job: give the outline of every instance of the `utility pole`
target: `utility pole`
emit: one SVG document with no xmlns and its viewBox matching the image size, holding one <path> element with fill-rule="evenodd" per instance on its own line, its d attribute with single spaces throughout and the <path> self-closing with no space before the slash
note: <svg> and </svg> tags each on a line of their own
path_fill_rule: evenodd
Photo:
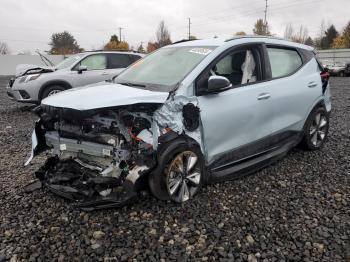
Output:
<svg viewBox="0 0 350 262">
<path fill-rule="evenodd" d="M 264 14 L 265 12 L 264 25 L 264 32 L 266 36 L 267 33 L 267 7 L 268 9 L 267 1 L 269 0 L 265 0 L 265 9 Z"/>
<path fill-rule="evenodd" d="M 122 41 L 121 36 L 121 31 L 125 28 L 119 27 L 119 41 L 121 42 Z"/>
<path fill-rule="evenodd" d="M 139 48 L 143 48 L 141 50 L 143 49 L 144 51 L 143 44 L 145 42 L 141 41 L 140 44 L 140 45 L 137 50 L 138 51 L 140 52 Z"/>
<path fill-rule="evenodd" d="M 191 19 L 189 16 L 188 21 L 188 40 L 190 40 L 191 36 L 191 30 L 190 32 L 191 28 Z"/>
</svg>

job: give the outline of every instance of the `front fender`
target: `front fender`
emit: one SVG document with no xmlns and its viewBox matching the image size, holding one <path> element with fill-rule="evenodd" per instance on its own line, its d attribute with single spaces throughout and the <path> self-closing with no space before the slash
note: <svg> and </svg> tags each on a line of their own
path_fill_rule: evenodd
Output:
<svg viewBox="0 0 350 262">
<path fill-rule="evenodd" d="M 46 143 L 45 134 L 42 123 L 43 122 L 42 119 L 40 119 L 35 122 L 35 127 L 32 133 L 31 139 L 32 141 L 32 147 L 31 154 L 27 161 L 25 162 L 25 166 L 27 166 L 32 160 L 35 156 L 48 149 L 48 147 Z"/>
</svg>

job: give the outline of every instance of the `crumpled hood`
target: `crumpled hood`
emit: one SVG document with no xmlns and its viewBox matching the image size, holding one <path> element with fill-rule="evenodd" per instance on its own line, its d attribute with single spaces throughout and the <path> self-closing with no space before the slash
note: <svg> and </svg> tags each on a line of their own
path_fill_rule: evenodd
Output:
<svg viewBox="0 0 350 262">
<path fill-rule="evenodd" d="M 34 69 L 40 70 L 41 69 L 47 71 L 54 71 L 54 68 L 52 67 L 33 65 L 35 64 L 20 64 L 16 66 L 15 75 L 16 76 L 22 76 L 27 70 L 31 69 L 35 70 Z"/>
<path fill-rule="evenodd" d="M 87 110 L 110 107 L 143 103 L 163 103 L 167 100 L 169 93 L 163 92 L 151 91 L 127 86 L 119 84 L 105 82 L 100 85 L 87 86 L 70 89 L 51 96 L 43 100 L 41 104 L 56 107 L 67 108 L 79 110 Z"/>
</svg>

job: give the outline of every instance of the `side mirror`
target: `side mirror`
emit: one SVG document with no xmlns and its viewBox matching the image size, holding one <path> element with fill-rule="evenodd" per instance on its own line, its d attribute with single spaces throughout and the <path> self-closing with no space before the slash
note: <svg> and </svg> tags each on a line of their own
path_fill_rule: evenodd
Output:
<svg viewBox="0 0 350 262">
<path fill-rule="evenodd" d="M 78 68 L 78 74 L 80 74 L 84 71 L 87 71 L 87 66 L 80 65 Z"/>
<path fill-rule="evenodd" d="M 221 76 L 210 76 L 208 80 L 208 92 L 211 93 L 219 92 L 230 88 L 232 87 L 232 85 L 229 80 L 225 77 Z"/>
</svg>

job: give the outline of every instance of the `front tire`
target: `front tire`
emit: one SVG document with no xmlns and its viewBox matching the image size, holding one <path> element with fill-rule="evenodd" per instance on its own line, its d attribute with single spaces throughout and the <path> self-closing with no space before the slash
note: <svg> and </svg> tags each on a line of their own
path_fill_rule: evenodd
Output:
<svg viewBox="0 0 350 262">
<path fill-rule="evenodd" d="M 323 146 L 324 142 L 327 137 L 329 128 L 329 117 L 327 112 L 324 107 L 319 107 L 312 112 L 309 117 L 306 123 L 304 130 L 304 135 L 301 144 L 305 149 L 310 150 L 318 150 Z"/>
<path fill-rule="evenodd" d="M 200 148 L 193 142 L 183 138 L 179 138 L 170 142 L 163 146 L 158 155 L 158 166 L 149 176 L 149 186 L 152 193 L 155 197 L 161 200 L 171 200 L 175 202 L 180 203 L 187 201 L 195 196 L 198 192 L 203 184 L 205 167 L 204 169 L 204 160 Z"/>
<path fill-rule="evenodd" d="M 43 99 L 50 96 L 58 93 L 65 90 L 66 89 L 61 86 L 57 85 L 52 85 L 54 86 L 50 86 L 46 88 L 45 89 L 42 94 L 42 98 L 40 99 Z"/>
</svg>

